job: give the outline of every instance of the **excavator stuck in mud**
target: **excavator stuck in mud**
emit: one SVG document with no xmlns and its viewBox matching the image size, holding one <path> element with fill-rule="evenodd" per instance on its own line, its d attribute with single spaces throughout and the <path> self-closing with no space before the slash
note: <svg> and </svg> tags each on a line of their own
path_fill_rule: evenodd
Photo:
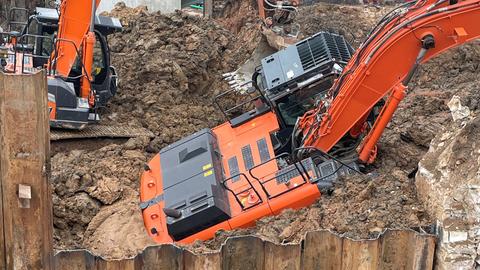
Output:
<svg viewBox="0 0 480 270">
<path fill-rule="evenodd" d="M 242 234 L 237 228 L 258 225 L 248 231 L 260 235 L 265 228 L 292 220 L 296 225 L 300 215 L 310 216 L 304 222 L 310 224 L 311 216 L 318 222 L 299 231 L 323 228 L 354 237 L 376 237 L 375 233 L 387 228 L 413 228 L 431 221 L 417 199 L 415 188 L 406 177 L 396 177 L 409 170 L 417 158 L 399 156 L 386 167 L 384 158 L 408 150 L 411 144 L 400 149 L 380 143 L 378 162 L 373 164 L 381 174 L 393 169 L 393 173 L 368 182 L 364 177 L 344 175 L 370 172 L 373 168 L 368 165 L 375 155 L 376 146 L 369 150 L 367 162 L 358 162 L 358 152 L 385 116 L 393 88 L 385 85 L 382 76 L 395 73 L 395 83 L 400 82 L 413 67 L 422 48 L 432 46 L 427 32 L 434 37 L 435 48 L 428 48 L 422 63 L 441 50 L 448 40 L 454 40 L 457 46 L 476 36 L 471 20 L 459 19 L 458 25 L 441 25 L 440 18 L 445 14 L 467 11 L 478 4 L 421 1 L 406 4 L 388 14 L 355 53 L 349 43 L 358 48 L 360 37 L 364 37 L 368 19 L 360 22 L 348 33 L 348 21 L 375 8 L 359 6 L 333 6 L 322 17 L 317 12 L 304 12 L 301 18 L 309 34 L 332 27 L 319 19 L 333 21 L 331 17 L 351 17 L 343 20 L 340 33 L 321 32 L 265 59 L 254 72 L 256 80 L 221 95 L 215 100 L 229 121 L 212 129 L 206 129 L 160 150 L 159 149 L 198 129 L 219 124 L 219 118 L 209 101 L 218 91 L 222 74 L 237 67 L 244 59 L 237 56 L 250 54 L 253 42 L 244 41 L 252 35 L 237 36 L 217 25 L 217 21 L 188 16 L 179 11 L 174 14 L 152 13 L 138 9 L 118 8 L 132 18 L 125 30 L 110 37 L 109 42 L 112 47 L 112 61 L 120 70 L 119 92 L 111 101 L 100 125 L 88 125 L 83 131 L 105 124 L 148 128 L 156 137 L 100 142 L 91 140 L 53 148 L 52 159 L 54 190 L 55 240 L 57 249 L 87 248 L 104 256 L 116 258 L 132 256 L 152 242 L 144 233 L 138 202 L 138 189 L 141 194 L 141 206 L 146 230 L 154 241 L 190 243 L 197 239 L 210 239 L 217 230 L 236 230 L 214 235 L 219 236 Z M 423 103 L 417 99 L 435 100 L 437 110 L 446 110 L 439 99 L 418 93 L 411 87 L 417 97 L 413 106 L 408 96 L 403 105 L 416 107 L 406 112 L 418 112 Z M 329 131 L 337 128 L 343 108 L 355 129 L 349 128 L 346 133 Z M 331 149 L 310 146 L 322 141 L 322 137 L 339 138 L 340 142 Z M 144 162 L 160 151 L 147 166 L 139 189 L 137 178 Z M 399 129 L 386 129 L 388 144 L 394 143 Z M 389 7 L 369 12 L 371 19 L 383 13 Z M 286 208 L 306 206 L 320 197 L 316 203 L 297 212 Z M 78 139 L 81 132 L 70 130 L 62 133 Z M 383 54 L 393 56 L 387 64 L 381 64 Z M 348 113 L 349 108 L 366 112 L 366 118 L 356 112 Z M 250 19 L 244 26 L 253 30 L 254 20 Z M 132 232 L 128 241 L 118 228 L 127 233 Z M 432 110 L 431 106 L 420 111 L 426 115 Z M 425 86 L 426 79 L 422 76 L 423 87 L 437 89 L 429 85 Z M 365 61 L 370 51 L 373 57 L 369 63 Z M 330 194 L 332 182 L 335 186 L 334 195 Z M 452 56 L 446 60 L 463 60 Z M 248 51 L 235 49 L 248 46 Z M 441 84 L 450 78 L 447 73 Z M 428 148 L 429 134 L 424 144 Z M 404 114 L 400 121 L 408 121 Z M 344 177 L 349 181 L 335 181 Z M 453 49 L 448 55 L 459 52 Z"/>
<path fill-rule="evenodd" d="M 300 208 L 312 203 L 340 177 L 364 171 L 375 160 L 377 153 L 377 142 L 400 102 L 407 93 L 409 83 L 421 63 L 451 48 L 480 37 L 480 29 L 477 22 L 480 17 L 479 0 L 453 1 L 426 1 L 406 2 L 384 16 L 355 53 L 342 36 L 321 32 L 262 60 L 262 65 L 256 69 L 244 101 L 231 108 L 222 108 L 221 98 L 229 94 L 236 94 L 234 89 L 219 96 L 215 99 L 229 121 L 212 129 L 204 129 L 162 149 L 145 167 L 141 183 L 141 207 L 148 234 L 158 243 L 178 242 L 187 243 L 212 238 L 219 229 L 228 230 L 252 226 L 261 217 L 277 214 L 287 208 Z"/>
</svg>

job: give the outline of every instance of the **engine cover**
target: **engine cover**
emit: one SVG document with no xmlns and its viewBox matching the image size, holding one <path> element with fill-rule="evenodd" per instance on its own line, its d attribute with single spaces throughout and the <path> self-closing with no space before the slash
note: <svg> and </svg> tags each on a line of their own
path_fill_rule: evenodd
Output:
<svg viewBox="0 0 480 270">
<path fill-rule="evenodd" d="M 343 36 L 327 32 L 320 32 L 314 35 L 265 58 L 261 62 L 261 66 L 256 69 L 260 75 L 261 79 L 259 83 L 267 96 L 271 99 L 288 88 L 291 92 L 298 85 L 312 83 L 317 76 L 326 76 L 331 73 L 342 71 L 340 70 L 334 71 L 336 67 L 340 69 L 345 66 L 350 59 L 354 51 Z"/>
<path fill-rule="evenodd" d="M 165 203 L 165 209 L 179 213 L 179 217 L 173 216 L 167 217 L 167 227 L 170 234 L 176 241 L 227 219 L 230 217 L 228 201 L 226 191 L 222 186 L 223 172 L 216 137 L 210 129 L 204 129 L 166 147 L 160 151 L 160 155 Z"/>
</svg>

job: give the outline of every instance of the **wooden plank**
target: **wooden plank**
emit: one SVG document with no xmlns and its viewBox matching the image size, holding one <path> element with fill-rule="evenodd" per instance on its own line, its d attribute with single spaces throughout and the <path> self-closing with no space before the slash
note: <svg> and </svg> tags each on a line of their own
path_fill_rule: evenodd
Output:
<svg viewBox="0 0 480 270">
<path fill-rule="evenodd" d="M 245 236 L 241 237 L 237 237 L 228 239 L 225 244 L 222 248 L 222 268 L 226 270 L 242 270 L 249 269 L 253 270 L 258 269 L 263 269 L 264 259 L 264 242 L 260 238 L 252 236 Z"/>
<path fill-rule="evenodd" d="M 283 245 L 275 244 L 271 242 L 265 242 L 265 253 L 264 270 L 299 270 L 301 266 L 301 245 L 299 244 Z"/>
<path fill-rule="evenodd" d="M 146 248 L 139 259 L 141 262 L 142 269 L 147 270 L 166 270 L 183 269 L 183 251 L 179 248 L 173 245 L 163 245 L 159 246 L 154 246 Z"/>
<path fill-rule="evenodd" d="M 0 158 L 0 246 L 0 269 L 6 269 L 7 267 L 6 260 L 7 262 L 7 253 L 4 234 L 5 234 L 4 221 L 3 223 L 4 217 L 3 208 L 3 187 L 2 168 L 1 155 Z M 5 103 L 4 87 L 2 87 L 4 84 L 4 77 L 0 73 L 0 113 L 3 106 L 1 105 Z M 3 122 L 3 118 L 0 114 L 0 135 L 3 131 L 4 126 Z M 0 152 L 3 152 L 3 146 L 0 140 Z"/>
<path fill-rule="evenodd" d="M 435 244 L 435 236 L 422 235 L 412 231 L 388 231 L 378 239 L 358 241 L 343 238 L 327 231 L 308 232 L 302 245 L 277 245 L 253 236 L 245 236 L 228 239 L 225 244 L 219 252 L 198 255 L 172 245 L 168 245 L 149 247 L 136 257 L 131 259 L 109 261 L 93 256 L 85 250 L 60 252 L 55 257 L 55 267 L 60 270 L 65 269 L 79 270 L 90 269 L 104 270 L 123 269 L 131 270 L 142 269 L 250 269 L 380 269 L 413 269 L 417 270 L 432 269 Z"/>
<path fill-rule="evenodd" d="M 2 194 L 4 234 L 3 249 L 5 253 L 6 269 L 51 269 L 53 264 L 53 230 L 51 188 L 47 176 L 50 167 L 49 154 L 49 131 L 47 103 L 47 87 L 46 78 L 43 72 L 32 75 L 10 75 L 0 74 L 0 116 L 1 120 L 0 141 L 0 178 Z M 31 187 L 31 198 L 27 204 L 18 199 L 19 184 Z"/>
<path fill-rule="evenodd" d="M 433 269 L 433 260 L 435 248 L 435 237 L 430 235 L 422 235 L 414 231 L 398 230 L 393 230 L 391 231 L 387 231 L 381 238 L 382 245 L 380 269 L 408 269 L 412 270 L 421 269 Z"/>
<path fill-rule="evenodd" d="M 54 270 L 85 270 L 96 269 L 96 265 L 95 258 L 92 254 L 85 250 L 76 250 L 72 251 L 63 251 L 56 254 L 54 258 Z"/>
<path fill-rule="evenodd" d="M 301 257 L 302 259 L 302 269 L 317 269 L 334 270 L 341 269 L 342 263 L 342 254 L 343 242 L 342 238 L 335 235 L 327 231 L 307 232 L 304 242 L 304 249 Z"/>
<path fill-rule="evenodd" d="M 357 241 L 349 239 L 343 239 L 342 262 L 342 269 L 347 270 L 368 270 L 379 269 L 379 258 L 381 245 L 379 240 L 367 240 Z"/>
<path fill-rule="evenodd" d="M 195 254 L 185 249 L 184 254 L 184 269 L 187 270 L 201 269 L 218 270 L 222 269 L 222 257 L 220 252 L 211 253 L 205 254 Z"/>
</svg>

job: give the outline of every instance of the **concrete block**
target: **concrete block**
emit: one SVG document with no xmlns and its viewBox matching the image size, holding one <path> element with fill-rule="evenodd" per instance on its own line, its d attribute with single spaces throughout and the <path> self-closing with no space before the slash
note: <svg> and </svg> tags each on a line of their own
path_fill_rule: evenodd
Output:
<svg viewBox="0 0 480 270">
<path fill-rule="evenodd" d="M 449 231 L 448 234 L 449 235 L 448 240 L 450 242 L 459 242 L 468 240 L 468 232 L 466 231 Z"/>
<path fill-rule="evenodd" d="M 136 7 L 142 5 L 147 6 L 149 11 L 160 11 L 163 13 L 171 13 L 177 10 L 181 9 L 181 0 L 102 0 L 98 8 L 98 12 L 108 11 L 112 10 L 116 3 L 120 2 L 124 2 L 127 6 L 132 7 Z"/>
</svg>

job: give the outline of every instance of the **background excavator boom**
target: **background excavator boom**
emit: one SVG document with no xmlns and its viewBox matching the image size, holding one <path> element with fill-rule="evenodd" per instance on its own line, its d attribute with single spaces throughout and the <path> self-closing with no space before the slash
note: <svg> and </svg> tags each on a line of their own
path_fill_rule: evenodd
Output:
<svg viewBox="0 0 480 270">
<path fill-rule="evenodd" d="M 63 0 L 60 6 L 60 11 L 59 30 L 57 40 L 57 55 L 53 54 L 51 59 L 54 59 L 54 69 L 57 75 L 68 77 L 80 50 L 82 50 L 83 76 L 81 82 L 80 98 L 89 98 L 90 105 L 95 104 L 94 95 L 91 94 L 91 79 L 93 60 L 93 48 L 95 44 L 94 21 L 95 15 L 95 11 L 101 0 L 89 0 L 81 1 Z"/>
<path fill-rule="evenodd" d="M 85 37 L 90 30 L 93 15 L 92 12 L 92 3 L 95 1 L 97 7 L 101 0 L 86 0 L 82 1 L 68 0 L 62 0 L 60 7 L 59 28 L 57 37 L 60 41 L 57 46 L 57 56 L 51 58 L 55 60 L 55 69 L 57 74 L 68 78 L 68 76 L 77 56 L 77 49 L 80 50 L 84 41 Z"/>
</svg>

